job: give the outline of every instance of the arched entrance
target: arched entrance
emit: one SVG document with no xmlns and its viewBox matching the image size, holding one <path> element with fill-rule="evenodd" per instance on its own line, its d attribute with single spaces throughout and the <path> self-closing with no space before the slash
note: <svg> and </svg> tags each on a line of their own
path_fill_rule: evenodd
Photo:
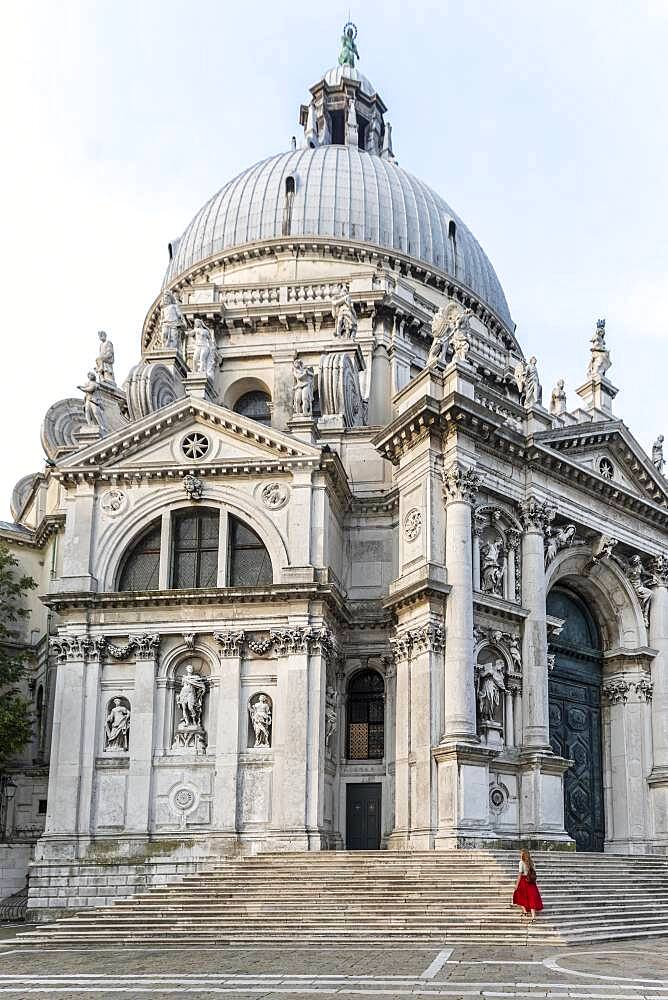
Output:
<svg viewBox="0 0 668 1000">
<path fill-rule="evenodd" d="M 566 621 L 561 634 L 550 643 L 550 650 L 556 657 L 549 681 L 550 740 L 553 752 L 575 762 L 564 777 L 564 816 L 565 828 L 575 841 L 578 851 L 603 851 L 605 832 L 602 759 L 601 697 L 602 667 L 601 643 L 597 627 L 585 603 L 574 593 L 562 587 L 555 587 L 547 597 L 547 614 Z"/>
</svg>

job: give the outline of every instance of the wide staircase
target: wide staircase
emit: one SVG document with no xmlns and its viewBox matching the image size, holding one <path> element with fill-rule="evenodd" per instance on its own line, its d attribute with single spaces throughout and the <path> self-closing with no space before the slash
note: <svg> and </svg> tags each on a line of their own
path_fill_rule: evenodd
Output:
<svg viewBox="0 0 668 1000">
<path fill-rule="evenodd" d="M 493 944 L 577 943 L 668 934 L 668 859 L 584 854 L 542 853 L 534 854 L 545 910 L 530 926 L 510 904 L 519 860 L 515 852 L 462 851 L 432 852 L 354 852 L 267 854 L 212 863 L 209 869 L 110 906 L 81 912 L 23 934 L 19 940 L 26 944 L 75 946 L 90 943 L 174 946 L 332 945 L 361 946 L 482 942 Z"/>
</svg>

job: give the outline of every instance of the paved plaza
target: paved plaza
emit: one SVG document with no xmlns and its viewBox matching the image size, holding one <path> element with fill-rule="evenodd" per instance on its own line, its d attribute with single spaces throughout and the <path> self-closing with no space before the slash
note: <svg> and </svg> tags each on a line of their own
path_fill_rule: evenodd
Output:
<svg viewBox="0 0 668 1000">
<path fill-rule="evenodd" d="M 16 926 L 0 932 L 0 994 L 16 997 L 40 996 L 71 1000 L 94 998 L 186 996 L 197 999 L 218 996 L 269 1000 L 312 996 L 361 997 L 533 997 L 625 1000 L 668 999 L 668 938 L 565 948 L 545 948 L 464 946 L 451 948 L 405 947 L 353 949 L 311 948 L 214 948 L 160 949 L 96 947 L 81 949 L 36 949 L 16 945 Z"/>
</svg>

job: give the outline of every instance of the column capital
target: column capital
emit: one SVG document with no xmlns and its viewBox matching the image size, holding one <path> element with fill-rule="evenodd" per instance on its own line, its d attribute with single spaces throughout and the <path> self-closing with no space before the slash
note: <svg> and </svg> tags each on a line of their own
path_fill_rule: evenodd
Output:
<svg viewBox="0 0 668 1000">
<path fill-rule="evenodd" d="M 544 534 L 546 530 L 556 515 L 556 507 L 548 501 L 542 501 L 534 496 L 529 496 L 520 502 L 520 518 L 525 531 Z"/>
<path fill-rule="evenodd" d="M 51 639 L 50 644 L 60 662 L 75 661 L 83 661 L 100 657 L 105 650 L 105 640 L 101 637 L 90 637 L 84 634 L 70 634 L 56 637 Z"/>
<path fill-rule="evenodd" d="M 238 657 L 241 655 L 246 636 L 244 630 L 227 630 L 223 631 L 217 631 L 213 633 L 214 638 L 219 644 L 221 648 L 221 656 L 226 657 Z"/>
<path fill-rule="evenodd" d="M 659 587 L 668 588 L 668 556 L 662 553 L 654 558 L 652 562 L 652 575 L 654 586 Z"/>
<path fill-rule="evenodd" d="M 454 461 L 442 469 L 443 495 L 446 505 L 452 502 L 464 502 L 470 505 L 474 503 L 481 484 L 481 477 L 472 466 L 467 467 L 458 461 Z"/>
</svg>

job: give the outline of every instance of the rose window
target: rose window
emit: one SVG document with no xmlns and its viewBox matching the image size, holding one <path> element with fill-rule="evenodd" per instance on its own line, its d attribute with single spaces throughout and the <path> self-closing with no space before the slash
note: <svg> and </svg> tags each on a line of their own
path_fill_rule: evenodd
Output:
<svg viewBox="0 0 668 1000">
<path fill-rule="evenodd" d="M 203 458 L 209 450 L 210 446 L 209 439 L 203 434 L 198 432 L 194 432 L 189 434 L 183 439 L 181 447 L 186 457 L 192 460 L 198 460 Z"/>
</svg>

